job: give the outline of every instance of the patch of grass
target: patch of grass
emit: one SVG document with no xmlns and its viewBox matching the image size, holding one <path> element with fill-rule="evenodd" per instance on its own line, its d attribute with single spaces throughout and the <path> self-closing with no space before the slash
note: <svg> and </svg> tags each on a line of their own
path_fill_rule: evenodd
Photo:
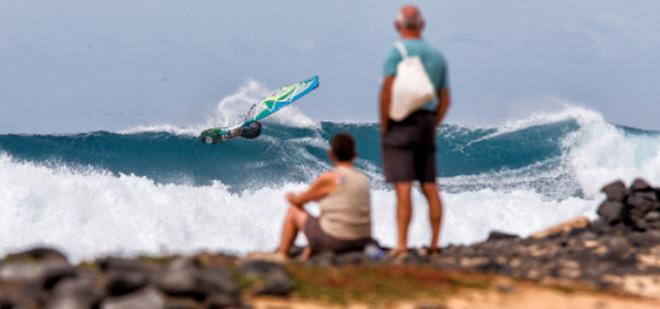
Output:
<svg viewBox="0 0 660 309">
<path fill-rule="evenodd" d="M 86 262 L 82 262 L 77 265 L 78 268 L 83 269 L 89 271 L 98 271 L 99 269 L 99 267 L 97 263 L 96 262 L 84 261 Z"/>
<path fill-rule="evenodd" d="M 179 256 L 174 255 L 170 256 L 148 256 L 142 255 L 144 256 L 138 256 L 136 259 L 140 261 L 151 263 L 162 266 L 166 266 L 168 264 L 172 261 L 179 257 Z"/>
<path fill-rule="evenodd" d="M 556 290 L 566 294 L 571 294 L 577 291 L 576 290 L 576 289 L 572 287 L 564 285 L 554 284 L 556 285 L 550 285 L 549 287 Z"/>
<path fill-rule="evenodd" d="M 447 278 L 447 282 L 451 285 L 456 288 L 462 288 L 483 289 L 488 289 L 491 285 L 491 280 L 484 278 L 479 278 L 467 276 L 467 277 L 453 275 L 453 276 Z"/>
<path fill-rule="evenodd" d="M 242 290 L 251 290 L 257 286 L 261 283 L 261 280 L 253 276 L 246 276 L 237 271 L 232 271 L 233 276 L 234 278 L 238 283 Z"/>
<path fill-rule="evenodd" d="M 378 267 L 350 266 L 335 268 L 319 268 L 299 266 L 290 266 L 289 270 L 295 282 L 295 295 L 303 299 L 314 299 L 342 305 L 355 301 L 377 305 L 381 305 L 391 301 L 409 300 L 423 298 L 444 299 L 458 288 L 473 288 L 484 289 L 491 286 L 490 280 L 482 277 L 457 275 L 448 276 L 444 271 L 428 267 L 414 267 L 392 266 Z"/>
</svg>

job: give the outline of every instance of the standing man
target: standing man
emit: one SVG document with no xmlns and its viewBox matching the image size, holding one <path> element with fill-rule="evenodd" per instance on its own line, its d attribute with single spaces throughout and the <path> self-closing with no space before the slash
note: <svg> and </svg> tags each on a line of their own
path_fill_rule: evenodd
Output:
<svg viewBox="0 0 660 309">
<path fill-rule="evenodd" d="M 385 78 L 380 96 L 380 114 L 382 137 L 382 146 L 385 176 L 387 181 L 394 184 L 397 200 L 397 215 L 398 241 L 394 250 L 396 254 L 407 252 L 408 230 L 412 215 L 411 189 L 414 181 L 419 181 L 424 195 L 428 203 L 432 236 L 428 252 L 433 253 L 439 251 L 439 234 L 442 217 L 442 205 L 436 181 L 435 130 L 441 123 L 450 105 L 447 64 L 441 53 L 423 40 L 421 35 L 425 22 L 419 9 L 411 4 L 402 8 L 395 22 L 395 26 L 400 35 L 400 40 L 409 57 L 419 57 L 435 89 L 436 97 L 399 122 L 391 120 L 389 114 L 392 95 L 392 88 L 397 72 L 397 66 L 403 59 L 400 50 L 393 46 L 385 62 L 384 71 Z"/>
</svg>

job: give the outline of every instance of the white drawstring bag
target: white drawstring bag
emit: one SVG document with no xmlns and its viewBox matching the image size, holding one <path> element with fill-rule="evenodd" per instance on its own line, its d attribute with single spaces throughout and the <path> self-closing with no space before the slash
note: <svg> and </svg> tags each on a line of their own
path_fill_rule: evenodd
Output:
<svg viewBox="0 0 660 309">
<path fill-rule="evenodd" d="M 399 40 L 395 45 L 403 59 L 397 66 L 397 73 L 392 86 L 392 94 L 389 115 L 392 120 L 398 121 L 402 120 L 415 111 L 421 108 L 421 106 L 435 98 L 435 89 L 422 63 L 421 59 L 417 56 L 409 57 L 406 48 Z"/>
</svg>

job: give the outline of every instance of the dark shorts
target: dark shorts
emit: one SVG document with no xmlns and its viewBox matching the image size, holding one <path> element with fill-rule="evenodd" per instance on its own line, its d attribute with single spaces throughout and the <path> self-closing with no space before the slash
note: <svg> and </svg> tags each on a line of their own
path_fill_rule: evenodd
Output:
<svg viewBox="0 0 660 309">
<path fill-rule="evenodd" d="M 372 238 L 367 238 L 355 240 L 341 240 L 329 235 L 322 230 L 319 221 L 317 217 L 309 216 L 305 222 L 303 230 L 313 253 L 319 253 L 325 251 L 331 251 L 335 253 L 340 253 L 352 251 L 362 251 L 364 247 L 373 242 Z"/>
<path fill-rule="evenodd" d="M 436 113 L 428 111 L 422 110 L 413 113 L 403 120 L 399 122 L 389 120 L 388 131 L 383 135 L 382 142 L 382 149 L 385 177 L 387 182 L 414 181 L 416 180 L 423 183 L 436 182 L 436 158 L 435 129 Z"/>
</svg>

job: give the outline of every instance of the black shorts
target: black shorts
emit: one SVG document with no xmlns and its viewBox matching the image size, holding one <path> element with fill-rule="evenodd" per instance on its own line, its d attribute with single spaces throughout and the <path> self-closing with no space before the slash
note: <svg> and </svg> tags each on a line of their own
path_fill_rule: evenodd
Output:
<svg viewBox="0 0 660 309">
<path fill-rule="evenodd" d="M 308 240 L 308 242 L 313 254 L 314 254 L 326 251 L 330 251 L 336 253 L 340 253 L 352 251 L 361 251 L 369 244 L 373 242 L 373 238 L 366 238 L 354 240 L 346 240 L 338 239 L 324 232 L 322 229 L 318 218 L 310 215 L 306 220 L 304 224 L 303 232 Z"/>
<path fill-rule="evenodd" d="M 436 182 L 436 152 L 435 133 L 436 113 L 424 110 L 420 110 L 413 113 L 403 120 L 399 122 L 390 120 L 388 126 L 388 131 L 383 135 L 382 142 L 382 149 L 385 177 L 387 182 L 415 181 L 416 180 L 422 183 Z"/>
</svg>

